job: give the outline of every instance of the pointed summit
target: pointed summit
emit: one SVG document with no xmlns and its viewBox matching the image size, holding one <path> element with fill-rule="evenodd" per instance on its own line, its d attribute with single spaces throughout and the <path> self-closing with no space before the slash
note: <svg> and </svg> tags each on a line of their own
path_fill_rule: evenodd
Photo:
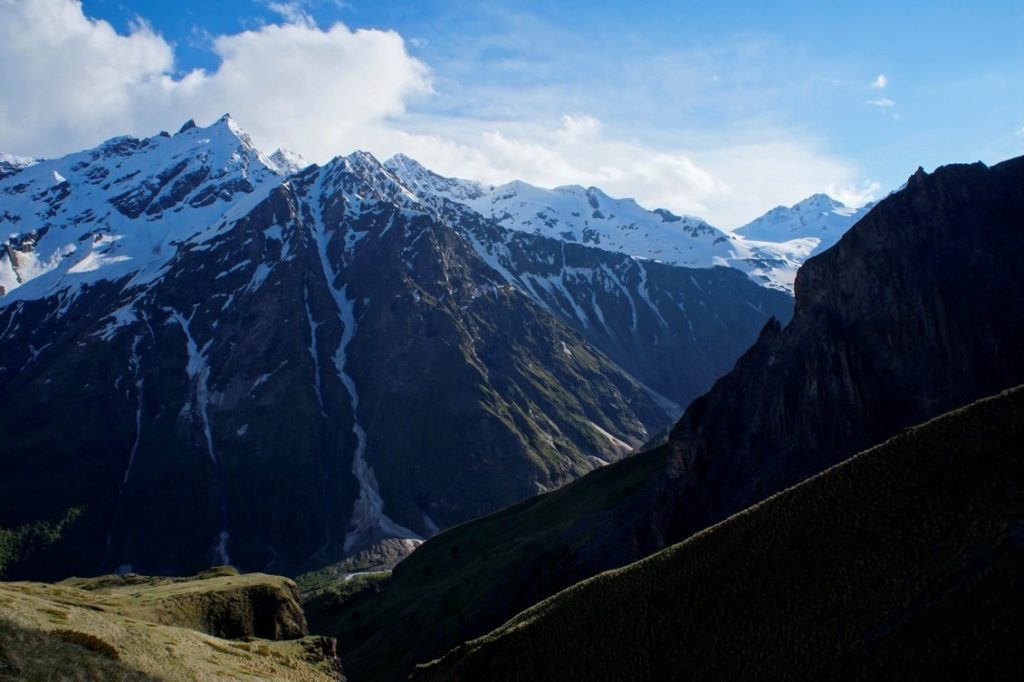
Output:
<svg viewBox="0 0 1024 682">
<path fill-rule="evenodd" d="M 270 155 L 269 160 L 278 170 L 285 174 L 290 174 L 307 167 L 311 163 L 300 154 L 284 148 L 279 148 Z"/>
<path fill-rule="evenodd" d="M 483 185 L 475 181 L 444 177 L 426 167 L 419 162 L 399 152 L 384 163 L 385 167 L 396 176 L 422 200 L 435 200 L 439 197 L 444 197 L 461 203 L 465 203 L 482 197 L 484 193 Z"/>
<path fill-rule="evenodd" d="M 179 135 L 193 129 L 197 128 L 197 126 L 194 119 L 190 118 L 180 127 L 176 134 Z"/>
<path fill-rule="evenodd" d="M 390 168 L 393 166 L 403 166 L 412 169 L 428 170 L 423 165 L 414 159 L 402 153 L 397 153 L 385 161 L 385 166 Z"/>
<path fill-rule="evenodd" d="M 852 208 L 824 193 L 816 193 L 788 207 L 777 206 L 758 218 L 736 229 L 734 233 L 750 240 L 781 243 L 799 239 L 813 238 L 819 241 L 813 252 L 820 252 L 835 243 L 874 204 L 868 204 L 860 208 Z"/>
</svg>

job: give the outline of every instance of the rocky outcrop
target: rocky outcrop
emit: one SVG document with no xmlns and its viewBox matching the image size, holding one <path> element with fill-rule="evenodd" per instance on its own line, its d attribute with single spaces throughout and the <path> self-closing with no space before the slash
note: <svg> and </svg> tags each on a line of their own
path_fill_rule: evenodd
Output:
<svg viewBox="0 0 1024 682">
<path fill-rule="evenodd" d="M 229 567 L 220 567 L 186 578 L 149 577 L 136 574 L 111 575 L 90 579 L 69 579 L 59 584 L 91 592 L 122 614 L 166 625 L 188 628 L 226 639 L 250 637 L 273 640 L 297 639 L 310 634 L 299 601 L 296 583 L 287 578 L 256 573 L 243 576 Z"/>
<path fill-rule="evenodd" d="M 344 680 L 334 639 L 307 636 L 306 624 L 296 598 L 296 584 L 285 578 L 260 574 L 239 575 L 237 571 L 222 566 L 188 578 L 151 577 L 134 574 L 68 580 L 55 584 L 25 582 L 0 584 L 0 603 L 5 604 L 0 619 L 0 671 L 31 679 L 53 675 L 70 678 L 86 675 L 98 679 L 243 679 Z"/>
</svg>

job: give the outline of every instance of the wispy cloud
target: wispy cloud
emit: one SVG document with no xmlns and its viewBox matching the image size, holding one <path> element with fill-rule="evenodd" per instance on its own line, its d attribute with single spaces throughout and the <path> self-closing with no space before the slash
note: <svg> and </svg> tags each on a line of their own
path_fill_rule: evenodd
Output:
<svg viewBox="0 0 1024 682">
<path fill-rule="evenodd" d="M 889 109 L 895 106 L 896 103 L 893 100 L 886 97 L 881 97 L 874 99 L 866 100 L 866 103 L 873 106 L 884 109 Z"/>
<path fill-rule="evenodd" d="M 289 2 L 275 2 L 269 1 L 264 3 L 268 9 L 282 17 L 287 22 L 291 24 L 308 26 L 312 27 L 316 25 L 314 20 L 310 14 L 303 8 L 302 3 L 297 1 Z"/>
<path fill-rule="evenodd" d="M 871 84 L 870 87 L 873 89 L 884 89 L 888 84 L 888 77 L 884 74 L 879 74 Z"/>
</svg>

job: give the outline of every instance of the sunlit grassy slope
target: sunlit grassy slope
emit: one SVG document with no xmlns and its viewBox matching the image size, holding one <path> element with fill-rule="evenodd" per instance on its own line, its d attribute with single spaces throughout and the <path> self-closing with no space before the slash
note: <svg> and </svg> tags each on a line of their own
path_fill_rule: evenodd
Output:
<svg viewBox="0 0 1024 682">
<path fill-rule="evenodd" d="M 232 570 L 221 569 L 190 579 L 146 578 L 141 576 L 74 579 L 56 584 L 20 582 L 0 584 L 0 680 L 100 679 L 133 680 L 153 679 L 170 680 L 325 680 L 336 679 L 336 672 L 325 652 L 325 640 L 307 637 L 282 641 L 257 638 L 251 635 L 299 637 L 306 628 L 297 604 L 294 583 L 285 578 L 256 574 L 240 576 Z M 227 640 L 211 633 L 240 638 Z"/>
<path fill-rule="evenodd" d="M 535 605 L 490 634 L 456 648 L 440 660 L 418 669 L 415 678 L 425 680 L 584 680 L 919 678 L 1008 678 L 1024 655 L 1024 387 L 1019 387 L 918 426 L 677 545 L 627 567 L 598 575 Z"/>
</svg>

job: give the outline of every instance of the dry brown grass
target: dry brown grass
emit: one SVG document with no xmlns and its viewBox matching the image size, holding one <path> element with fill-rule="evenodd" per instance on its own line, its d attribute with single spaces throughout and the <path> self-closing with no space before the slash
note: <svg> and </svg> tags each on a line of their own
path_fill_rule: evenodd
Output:
<svg viewBox="0 0 1024 682">
<path fill-rule="evenodd" d="M 256 639 L 241 641 L 221 639 L 185 626 L 197 615 L 187 608 L 167 609 L 166 602 L 185 595 L 184 603 L 194 605 L 202 595 L 242 586 L 279 587 L 284 578 L 255 574 L 250 576 L 224 575 L 195 580 L 105 578 L 56 584 L 34 583 L 0 583 L 0 680 L 16 679 L 121 680 L 300 680 L 319 681 L 336 679 L 335 664 L 323 656 L 318 638 L 273 641 Z M 180 619 L 178 626 L 165 621 Z"/>
</svg>

